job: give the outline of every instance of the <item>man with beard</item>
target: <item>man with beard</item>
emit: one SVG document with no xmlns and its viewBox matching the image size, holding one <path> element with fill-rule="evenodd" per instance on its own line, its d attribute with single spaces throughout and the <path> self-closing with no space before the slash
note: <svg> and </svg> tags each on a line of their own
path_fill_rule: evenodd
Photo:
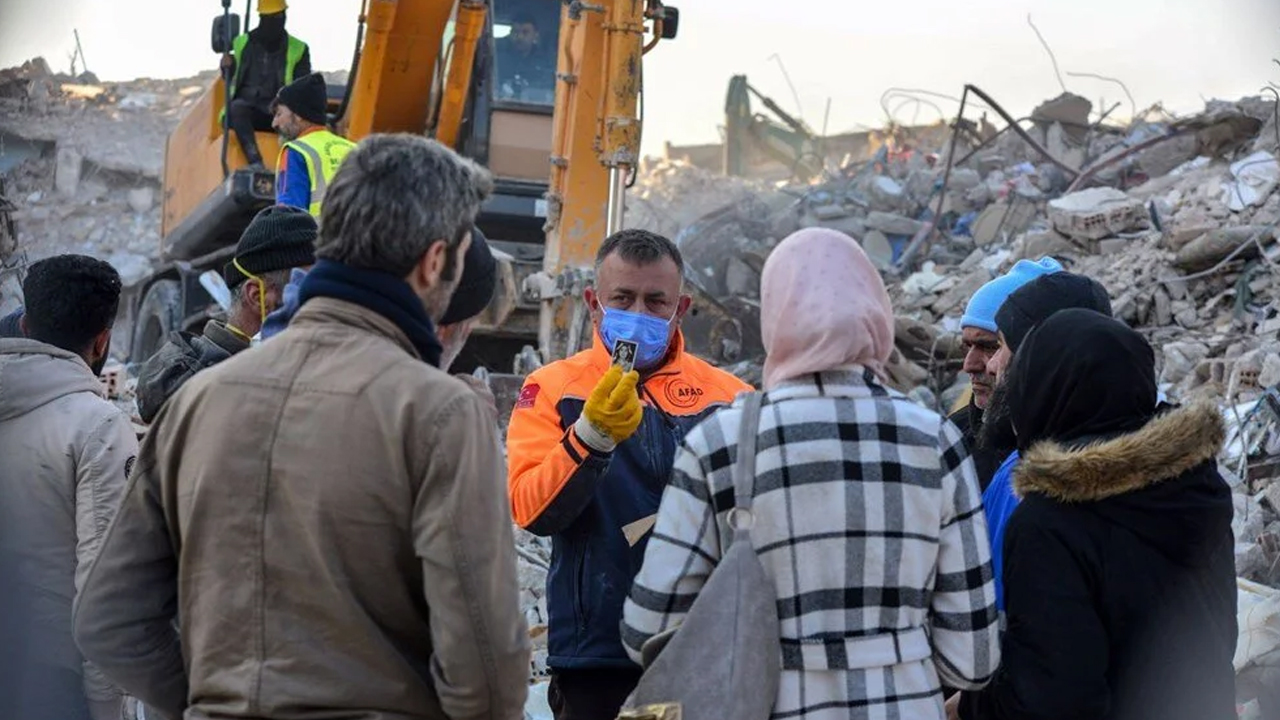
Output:
<svg viewBox="0 0 1280 720">
<path fill-rule="evenodd" d="M 276 190 L 278 203 L 303 209 L 319 219 L 325 193 L 343 159 L 350 153 L 356 144 L 328 130 L 326 83 L 320 73 L 312 73 L 282 88 L 273 104 L 273 126 L 285 141 L 278 157 Z"/>
<path fill-rule="evenodd" d="M 300 288 L 300 308 L 285 333 L 195 376 L 162 408 L 144 441 L 136 470 L 78 604 L 74 624 L 81 649 L 111 677 L 165 717 L 252 717 L 264 720 L 317 720 L 324 717 L 520 719 L 526 695 L 530 646 L 519 602 L 512 520 L 503 483 L 503 462 L 493 415 L 467 386 L 439 369 L 443 348 L 436 331 L 461 275 L 475 217 L 493 188 L 489 172 L 431 139 L 401 134 L 369 136 L 347 157 L 330 188 L 313 266 Z"/>
<path fill-rule="evenodd" d="M 5 697 L 7 718 L 113 719 L 119 716 L 121 695 L 85 658 L 72 637 L 72 608 L 113 516 L 138 450 L 130 418 L 106 399 L 99 375 L 107 358 L 122 286 L 120 276 L 111 265 L 85 255 L 60 255 L 32 264 L 23 283 L 25 313 L 20 320 L 24 337 L 0 339 L 0 528 L 0 556 L 10 560 L 14 574 L 3 575 L 6 601 L 29 618 L 29 625 L 19 629 L 26 648 L 21 651 L 5 644 L 4 654 L 14 662 L 18 695 Z"/>
<path fill-rule="evenodd" d="M 221 66 L 224 81 L 230 84 L 231 101 L 223 116 L 236 136 L 250 166 L 256 169 L 264 168 L 263 158 L 256 141 L 255 131 L 271 131 L 273 118 L 270 106 L 281 88 L 312 72 L 308 44 L 285 32 L 287 0 L 258 0 L 259 24 L 254 30 L 235 38 L 231 55 L 224 55 Z"/>
<path fill-rule="evenodd" d="M 209 319 L 199 335 L 177 332 L 143 365 L 138 375 L 137 393 L 139 414 L 144 423 L 150 423 L 167 400 L 195 374 L 249 348 L 266 317 L 281 305 L 285 285 L 292 269 L 311 265 L 314 261 L 314 246 L 318 230 L 315 220 L 303 210 L 284 206 L 273 206 L 260 211 L 246 229 L 238 242 L 235 254 L 223 268 L 223 279 L 231 293 L 231 305 L 225 319 Z"/>
<path fill-rule="evenodd" d="M 1013 448 L 1012 443 L 1005 448 L 981 449 L 976 441 L 983 422 L 983 414 L 990 400 L 995 378 L 987 372 L 987 364 L 1000 347 L 996 322 L 996 313 L 1009 295 L 1027 283 L 1046 274 L 1061 271 L 1063 267 L 1054 258 L 1046 257 L 1037 261 L 1023 260 L 1018 262 L 1007 273 L 988 282 L 972 296 L 961 319 L 962 342 L 965 352 L 963 370 L 969 375 L 971 384 L 971 398 L 969 404 L 953 413 L 950 418 L 963 433 L 966 445 L 974 459 L 980 485 L 985 491 L 1001 461 Z"/>
<path fill-rule="evenodd" d="M 1043 276 L 1025 285 L 1009 295 L 996 314 L 1000 346 L 987 365 L 987 371 L 995 380 L 995 386 L 979 438 L 979 446 L 989 451 L 998 448 L 1016 448 L 1018 440 L 1010 420 L 1009 386 L 1003 381 L 1005 373 L 1023 340 L 1035 327 L 1058 311 L 1073 308 L 1087 309 L 1111 317 L 1112 309 L 1105 287 L 1088 277 L 1063 271 Z M 997 470 L 990 484 L 983 492 L 983 506 L 987 515 L 997 593 L 997 606 L 1003 610 L 1004 602 L 1002 574 L 1005 529 L 1018 501 L 1013 491 L 1012 475 L 1021 457 L 1016 450 L 1011 450 Z"/>
</svg>

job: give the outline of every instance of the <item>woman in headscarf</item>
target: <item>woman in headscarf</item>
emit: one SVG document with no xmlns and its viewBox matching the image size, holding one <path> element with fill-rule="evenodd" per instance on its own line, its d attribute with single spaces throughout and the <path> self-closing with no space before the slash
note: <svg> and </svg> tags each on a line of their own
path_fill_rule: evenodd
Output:
<svg viewBox="0 0 1280 720">
<path fill-rule="evenodd" d="M 962 696 L 958 715 L 965 720 L 1021 720 L 1025 718 L 1090 720 L 1228 720 L 1235 718 L 1233 657 L 1237 633 L 1231 496 L 1214 462 L 1225 437 L 1220 412 L 1212 406 L 1158 407 L 1154 355 L 1149 343 L 1122 323 L 1091 310 L 1071 309 L 1052 314 L 1025 337 L 1008 372 L 1010 416 L 1022 459 L 1014 474 L 1014 489 L 1023 499 L 1010 518 L 1005 534 L 1003 575 L 1007 629 L 1003 642 L 1004 664 L 986 690 Z"/>
<path fill-rule="evenodd" d="M 895 717 L 922 719 L 944 717 L 941 683 L 958 688 L 981 687 L 998 665 L 998 633 L 988 545 L 976 474 L 956 426 L 884 385 L 883 367 L 893 350 L 893 313 L 882 280 L 856 241 L 836 231 L 811 229 L 792 234 L 773 251 L 763 269 L 761 303 L 765 393 L 757 434 L 751 541 L 776 589 L 780 624 L 781 679 L 772 717 L 828 720 Z M 679 624 L 730 542 L 727 514 L 734 508 L 733 475 L 743 404 L 742 397 L 691 431 L 677 453 L 673 475 L 664 494 L 642 568 L 624 610 L 623 641 L 638 662 L 644 641 Z"/>
</svg>

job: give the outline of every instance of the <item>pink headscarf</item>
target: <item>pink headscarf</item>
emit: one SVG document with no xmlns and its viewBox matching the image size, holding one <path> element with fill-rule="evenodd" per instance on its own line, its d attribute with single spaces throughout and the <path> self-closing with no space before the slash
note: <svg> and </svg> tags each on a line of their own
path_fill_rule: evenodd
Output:
<svg viewBox="0 0 1280 720">
<path fill-rule="evenodd" d="M 768 257 L 762 275 L 761 304 L 762 335 L 766 358 L 762 383 L 767 390 L 790 378 L 851 365 L 862 365 L 880 374 L 894 347 L 894 317 L 891 304 L 880 275 L 855 240 L 835 230 L 814 228 L 797 231 L 783 241 Z"/>
</svg>

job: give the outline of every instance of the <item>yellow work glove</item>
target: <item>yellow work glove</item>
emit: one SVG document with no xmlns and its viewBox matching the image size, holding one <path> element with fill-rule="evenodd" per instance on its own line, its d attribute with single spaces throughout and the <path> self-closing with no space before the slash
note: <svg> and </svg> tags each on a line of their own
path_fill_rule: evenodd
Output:
<svg viewBox="0 0 1280 720">
<path fill-rule="evenodd" d="M 635 370 L 624 374 L 621 366 L 613 365 L 606 373 L 593 390 L 586 403 L 583 411 L 575 425 L 575 431 L 582 442 L 598 452 L 611 452 L 617 445 L 631 436 L 641 424 L 643 409 L 636 388 L 640 377 Z"/>
</svg>

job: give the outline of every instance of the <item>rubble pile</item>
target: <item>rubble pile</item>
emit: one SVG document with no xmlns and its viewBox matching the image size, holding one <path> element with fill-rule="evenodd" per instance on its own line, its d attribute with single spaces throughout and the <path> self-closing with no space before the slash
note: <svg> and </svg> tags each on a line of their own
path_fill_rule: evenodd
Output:
<svg viewBox="0 0 1280 720">
<path fill-rule="evenodd" d="M 1276 103 L 1269 100 L 1211 101 L 1200 115 L 1179 119 L 1154 109 L 1123 125 L 1100 121 L 1085 98 L 1065 94 L 1036 108 L 1022 133 L 957 123 L 952 148 L 883 148 L 875 158 L 829 171 L 805 185 L 754 186 L 671 163 L 641 176 L 644 198 L 728 197 L 727 202 L 676 228 L 656 226 L 679 240 L 698 303 L 733 309 L 742 327 L 758 327 L 759 275 L 769 251 L 790 232 L 805 227 L 835 228 L 855 238 L 882 269 L 897 311 L 897 351 L 888 372 L 893 383 L 919 401 L 945 412 L 953 407 L 968 383 L 960 372 L 959 318 L 972 293 L 1020 259 L 1054 255 L 1070 270 L 1092 276 L 1108 287 L 1116 316 L 1147 336 L 1156 351 L 1163 392 L 1181 403 L 1207 397 L 1222 405 L 1233 438 L 1221 461 L 1235 493 L 1242 654 L 1236 660 L 1243 684 L 1280 670 L 1280 393 L 1280 246 L 1276 238 L 1280 217 L 1280 131 Z M 763 353 L 759 340 L 742 331 L 735 358 L 717 357 L 715 345 L 705 352 L 747 379 L 757 380 Z M 648 227 L 652 209 L 633 201 L 627 222 Z M 680 207 L 662 210 L 669 219 L 682 216 Z"/>
<path fill-rule="evenodd" d="M 74 77 L 53 73 L 39 57 L 16 68 L 0 70 L 0 178 L 16 231 L 16 256 L 5 267 L 15 268 L 49 255 L 67 252 L 92 254 L 113 263 L 127 285 L 145 276 L 160 253 L 160 207 L 165 139 L 213 76 L 212 72 L 184 80 L 140 80 L 118 83 L 101 83 L 89 73 Z M 0 312 L 17 303 L 16 283 L 0 268 Z"/>
</svg>

